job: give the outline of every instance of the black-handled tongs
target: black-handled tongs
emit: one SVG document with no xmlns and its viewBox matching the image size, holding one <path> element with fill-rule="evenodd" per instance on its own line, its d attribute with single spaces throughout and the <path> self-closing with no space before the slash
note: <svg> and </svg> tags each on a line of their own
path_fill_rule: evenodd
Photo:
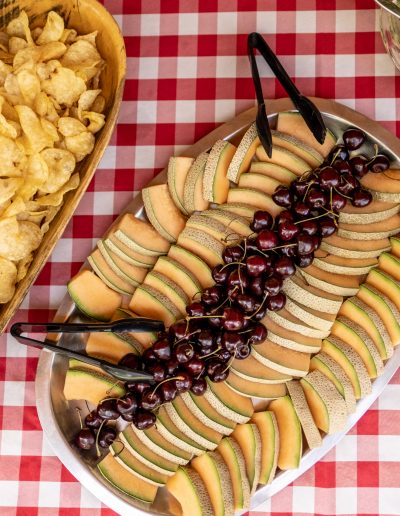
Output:
<svg viewBox="0 0 400 516">
<path fill-rule="evenodd" d="M 45 349 L 62 355 L 71 358 L 79 360 L 90 365 L 96 366 L 117 379 L 123 381 L 153 381 L 153 376 L 149 373 L 142 371 L 134 370 L 122 365 L 115 365 L 105 360 L 95 358 L 79 352 L 60 346 L 56 345 L 48 340 L 40 341 L 23 335 L 23 333 L 76 333 L 109 332 L 119 333 L 128 332 L 156 332 L 164 330 L 164 325 L 161 321 L 143 318 L 133 318 L 131 319 L 124 319 L 109 323 L 32 323 L 18 322 L 13 324 L 10 330 L 11 334 L 19 343 L 41 349 Z"/>
<path fill-rule="evenodd" d="M 254 51 L 257 49 L 263 57 L 303 118 L 316 139 L 322 145 L 326 135 L 326 128 L 320 112 L 314 104 L 306 97 L 301 94 L 291 79 L 274 53 L 260 34 L 255 32 L 249 34 L 248 39 L 248 56 L 250 61 L 253 81 L 256 93 L 258 108 L 256 119 L 256 124 L 260 140 L 269 157 L 272 155 L 272 138 L 265 107 L 264 97 Z"/>
</svg>

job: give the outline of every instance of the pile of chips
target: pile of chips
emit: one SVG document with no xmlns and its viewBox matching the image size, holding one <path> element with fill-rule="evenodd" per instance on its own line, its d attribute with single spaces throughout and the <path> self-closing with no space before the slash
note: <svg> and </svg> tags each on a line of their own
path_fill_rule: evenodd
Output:
<svg viewBox="0 0 400 516">
<path fill-rule="evenodd" d="M 96 47 L 96 32 L 79 36 L 74 29 L 65 28 L 64 20 L 54 11 L 49 12 L 44 26 L 30 30 L 28 15 L 22 10 L 18 17 L 11 21 L 4 32 L 0 32 L 0 303 L 7 303 L 13 296 L 16 283 L 24 277 L 33 258 L 33 253 L 38 247 L 51 221 L 62 206 L 64 194 L 79 185 L 79 173 L 74 173 L 77 163 L 94 150 L 95 134 L 105 123 L 104 109 L 105 100 L 99 87 L 100 74 L 105 64 Z"/>
</svg>

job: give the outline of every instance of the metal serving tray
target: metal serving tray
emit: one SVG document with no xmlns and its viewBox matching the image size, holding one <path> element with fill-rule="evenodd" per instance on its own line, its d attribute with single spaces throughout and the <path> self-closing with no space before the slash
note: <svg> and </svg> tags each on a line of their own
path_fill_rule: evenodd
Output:
<svg viewBox="0 0 400 516">
<path fill-rule="evenodd" d="M 79 428 L 79 421 L 75 410 L 78 405 L 85 414 L 87 410 L 85 402 L 67 402 L 63 395 L 63 386 L 68 363 L 65 358 L 43 350 L 40 356 L 36 379 L 36 399 L 39 418 L 45 434 L 55 453 L 72 474 L 93 494 L 113 510 L 122 515 L 169 514 L 169 500 L 165 488 L 159 489 L 159 493 L 152 507 L 144 507 L 115 489 L 101 477 L 93 467 L 94 457 L 83 456 L 71 443 Z M 299 469 L 278 473 L 271 484 L 259 488 L 252 498 L 251 508 L 255 508 L 264 501 L 284 488 L 297 478 L 329 452 L 363 415 L 383 390 L 400 365 L 400 346 L 385 366 L 384 373 L 374 382 L 371 394 L 358 402 L 356 412 L 349 417 L 345 429 L 340 433 L 324 437 L 322 447 L 304 452 Z M 312 99 L 322 112 L 327 126 L 338 136 L 348 126 L 360 127 L 368 134 L 371 147 L 375 142 L 392 159 L 394 164 L 400 168 L 400 140 L 374 121 L 338 103 L 322 99 Z M 216 140 L 221 138 L 236 142 L 254 119 L 256 112 L 254 108 L 243 113 L 232 121 L 218 128 L 187 150 L 186 155 L 195 157 L 201 152 L 211 147 Z M 78 319 L 79 315 L 67 293 L 54 319 L 59 322 L 69 319 Z M 293 109 L 289 99 L 267 100 L 267 109 L 271 114 L 268 119 L 273 127 L 278 112 Z M 84 343 L 80 336 L 63 335 L 61 344 L 82 350 Z M 139 215 L 144 211 L 140 194 L 130 204 L 126 210 Z M 166 174 L 165 169 L 153 180 L 153 184 L 165 182 Z"/>
</svg>

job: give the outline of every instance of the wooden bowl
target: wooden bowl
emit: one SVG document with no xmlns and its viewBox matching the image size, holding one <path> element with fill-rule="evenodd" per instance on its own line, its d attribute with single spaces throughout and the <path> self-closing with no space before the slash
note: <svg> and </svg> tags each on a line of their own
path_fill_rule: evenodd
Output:
<svg viewBox="0 0 400 516">
<path fill-rule="evenodd" d="M 48 12 L 54 10 L 63 17 L 68 28 L 74 28 L 80 34 L 88 33 L 98 30 L 98 35 L 96 41 L 98 50 L 106 63 L 106 67 L 102 73 L 100 86 L 106 101 L 105 113 L 107 122 L 97 135 L 94 150 L 83 161 L 78 163 L 76 169 L 80 175 L 80 186 L 75 190 L 70 192 L 64 196 L 64 204 L 53 221 L 40 246 L 36 251 L 27 275 L 17 284 L 15 294 L 10 302 L 0 305 L 0 333 L 4 330 L 7 324 L 16 311 L 54 248 L 87 188 L 108 143 L 114 128 L 121 103 L 126 69 L 126 55 L 123 37 L 117 24 L 108 11 L 96 0 L 64 0 L 60 2 L 48 0 L 20 0 L 16 2 L 3 2 L 0 19 L 0 29 L 2 29 L 23 10 L 27 12 L 32 27 L 44 24 Z"/>
</svg>

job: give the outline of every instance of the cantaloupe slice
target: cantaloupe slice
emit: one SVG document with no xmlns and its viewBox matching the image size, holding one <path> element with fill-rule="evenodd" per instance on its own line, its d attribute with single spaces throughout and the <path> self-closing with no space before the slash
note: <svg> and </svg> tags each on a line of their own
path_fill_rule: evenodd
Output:
<svg viewBox="0 0 400 516">
<path fill-rule="evenodd" d="M 185 228 L 181 233 L 178 238 L 177 244 L 198 256 L 209 265 L 208 266 L 213 267 L 222 262 L 222 255 L 224 248 L 224 244 L 208 234 L 205 234 L 202 230 L 191 228 Z"/>
<path fill-rule="evenodd" d="M 189 299 L 192 299 L 196 293 L 200 292 L 202 289 L 201 285 L 194 274 L 182 264 L 168 256 L 160 256 L 154 266 L 153 271 L 158 272 L 169 278 L 171 280 L 181 288 Z"/>
<path fill-rule="evenodd" d="M 148 273 L 142 285 L 150 286 L 160 292 L 170 300 L 176 307 L 181 315 L 185 314 L 186 310 L 186 307 L 189 303 L 189 298 L 178 284 L 163 274 L 153 270 Z"/>
<path fill-rule="evenodd" d="M 115 378 L 105 374 L 100 374 L 92 370 L 83 368 L 81 369 L 71 369 L 67 371 L 65 378 L 64 388 L 63 392 L 66 400 L 74 400 L 85 399 L 89 402 L 97 406 L 100 401 L 107 397 L 119 397 L 125 395 L 125 389 L 120 383 L 116 383 Z"/>
<path fill-rule="evenodd" d="M 397 213 L 389 218 L 376 222 L 372 222 L 369 224 L 350 224 L 340 223 L 338 229 L 338 235 L 345 238 L 360 240 L 374 240 L 388 237 L 397 234 L 400 230 L 400 214 Z"/>
<path fill-rule="evenodd" d="M 310 354 L 293 350 L 288 348 L 269 339 L 267 339 L 262 343 L 252 348 L 251 355 L 255 360 L 277 372 L 290 376 L 303 376 L 308 373 L 310 358 Z"/>
<path fill-rule="evenodd" d="M 320 331 L 329 332 L 335 318 L 335 314 L 331 314 L 319 311 L 287 297 L 286 299 L 285 310 L 290 313 L 303 322 Z"/>
<path fill-rule="evenodd" d="M 390 240 L 391 247 L 391 251 L 395 257 L 400 258 L 400 238 L 396 237 L 391 237 Z"/>
<path fill-rule="evenodd" d="M 110 332 L 105 333 L 101 332 L 95 332 L 89 334 L 85 349 L 86 353 L 90 356 L 102 358 L 113 363 L 118 363 L 122 357 L 129 353 L 133 353 L 139 355 L 143 350 L 139 342 L 134 343 L 133 339 L 129 341 L 125 339 L 120 338 L 118 334 Z"/>
<path fill-rule="evenodd" d="M 250 485 L 246 473 L 246 466 L 245 459 L 240 447 L 234 439 L 227 437 L 222 440 L 217 449 L 221 455 L 229 471 L 233 492 L 233 498 L 235 510 L 245 509 L 249 507 L 250 501 Z"/>
<path fill-rule="evenodd" d="M 368 275 L 366 282 L 367 284 L 371 285 L 387 296 L 396 306 L 399 311 L 400 309 L 400 283 L 394 277 L 389 274 L 378 269 L 372 269 Z"/>
<path fill-rule="evenodd" d="M 367 284 L 360 285 L 360 289 L 356 296 L 363 301 L 374 310 L 380 317 L 384 323 L 391 340 L 393 346 L 400 344 L 400 325 L 398 321 L 400 321 L 400 312 L 390 298 L 371 285 Z"/>
<path fill-rule="evenodd" d="M 269 340 L 285 348 L 304 353 L 310 353 L 319 352 L 321 345 L 321 339 L 306 336 L 294 331 L 289 330 L 285 327 L 278 324 L 270 318 L 268 314 L 261 320 L 268 330 L 268 340 Z"/>
<path fill-rule="evenodd" d="M 145 446 L 157 455 L 179 465 L 186 465 L 194 454 L 187 452 L 180 447 L 165 439 L 159 432 L 155 426 L 152 427 L 143 431 L 138 429 L 133 425 L 131 425 L 132 432 L 134 432 L 142 443 Z"/>
<path fill-rule="evenodd" d="M 168 257 L 179 263 L 182 267 L 187 269 L 197 280 L 203 289 L 213 285 L 214 281 L 212 277 L 210 268 L 200 257 L 183 247 L 172 245 L 168 253 Z"/>
<path fill-rule="evenodd" d="M 295 316 L 290 312 L 284 308 L 276 312 L 269 311 L 268 317 L 279 325 L 285 327 L 289 330 L 297 332 L 307 336 L 319 339 L 325 338 L 330 331 L 324 330 L 316 329 L 310 326 L 300 319 Z"/>
<path fill-rule="evenodd" d="M 169 242 L 174 243 L 185 226 L 186 219 L 176 206 L 170 194 L 166 184 L 162 184 L 152 186 L 142 189 L 142 195 L 144 207 L 147 216 L 149 220 L 158 233 Z"/>
<path fill-rule="evenodd" d="M 229 470 L 222 457 L 218 452 L 208 452 L 191 460 L 191 466 L 200 476 L 208 492 L 214 511 L 215 516 L 234 516 L 233 486 L 231 482 Z"/>
<path fill-rule="evenodd" d="M 272 130 L 272 141 L 273 145 L 277 145 L 290 151 L 294 154 L 298 156 L 305 161 L 312 168 L 316 168 L 321 165 L 324 159 L 322 155 L 312 147 L 300 140 L 294 136 L 280 131 Z"/>
<path fill-rule="evenodd" d="M 313 263 L 314 266 L 322 270 L 336 274 L 362 276 L 360 275 L 367 274 L 377 263 L 376 258 L 359 259 L 351 258 L 346 259 L 339 256 L 332 255 L 320 249 L 320 254 L 325 254 L 326 256 L 322 258 L 315 256 Z"/>
<path fill-rule="evenodd" d="M 237 423 L 245 423 L 249 420 L 253 413 L 254 409 L 252 401 L 242 395 L 233 392 L 228 386 L 223 383 L 215 383 L 207 379 L 207 384 L 208 388 L 204 394 L 205 399 L 217 410 L 224 416 Z"/>
<path fill-rule="evenodd" d="M 210 497 L 198 473 L 191 468 L 181 467 L 177 471 L 175 475 L 169 479 L 166 485 L 167 489 L 176 499 L 180 503 L 181 514 L 184 516 L 188 515 L 193 516 L 212 516 L 214 512 Z M 171 512 L 177 514 L 174 510 Z"/>
<path fill-rule="evenodd" d="M 266 175 L 249 172 L 241 176 L 238 184 L 239 188 L 248 188 L 260 191 L 271 196 L 281 184 L 278 180 L 271 178 Z"/>
<path fill-rule="evenodd" d="M 139 253 L 133 250 L 127 246 L 117 238 L 111 232 L 107 238 L 103 240 L 103 244 L 111 251 L 116 254 L 125 261 L 133 265 L 140 267 L 148 268 L 152 268 L 157 258 L 156 256 L 150 256 Z"/>
<path fill-rule="evenodd" d="M 380 255 L 379 260 L 379 269 L 388 274 L 398 281 L 400 281 L 400 259 L 393 254 L 385 252 Z"/>
<path fill-rule="evenodd" d="M 354 258 L 366 258 L 377 257 L 382 252 L 390 249 L 390 243 L 388 238 L 365 241 L 354 240 L 338 236 L 339 235 L 332 235 L 332 236 L 324 238 L 321 243 L 321 249 L 326 250 L 332 254 L 345 257 Z"/>
<path fill-rule="evenodd" d="M 222 416 L 205 400 L 203 396 L 192 395 L 190 392 L 180 393 L 180 398 L 190 411 L 202 424 L 223 435 L 230 435 L 236 425 L 223 416 Z M 200 404 L 196 402 L 200 400 Z"/>
<path fill-rule="evenodd" d="M 327 131 L 324 143 L 320 144 L 315 138 L 302 117 L 298 111 L 288 111 L 279 113 L 276 126 L 277 130 L 293 135 L 319 152 L 324 157 L 328 156 L 329 151 L 333 148 L 336 143 L 336 138 L 330 130 Z"/>
<path fill-rule="evenodd" d="M 112 227 L 110 233 L 114 234 L 118 239 L 131 249 L 139 253 L 150 256 L 157 256 L 161 254 L 166 254 L 170 246 L 169 242 L 159 234 L 157 230 L 149 223 L 139 219 L 128 213 L 122 216 Z"/>
<path fill-rule="evenodd" d="M 346 424 L 347 414 L 347 409 L 346 404 L 343 398 L 337 390 L 333 383 L 328 380 L 320 371 L 314 370 L 305 377 L 300 380 L 306 399 L 316 425 L 319 429 L 328 434 L 336 433 L 342 430 Z"/>
<path fill-rule="evenodd" d="M 287 383 L 287 389 L 295 410 L 300 422 L 307 442 L 310 449 L 319 448 L 322 444 L 322 440 L 321 435 L 315 423 L 302 388 L 299 381 L 292 381 Z"/>
<path fill-rule="evenodd" d="M 229 211 L 230 213 L 237 214 L 250 220 L 252 220 L 255 212 L 259 209 L 255 206 L 242 202 L 232 202 L 219 205 L 217 209 L 222 210 Z"/>
<path fill-rule="evenodd" d="M 225 383 L 233 392 L 249 398 L 258 398 L 266 400 L 276 399 L 286 394 L 286 390 L 285 383 L 275 384 L 269 384 L 251 381 L 239 376 L 232 370 L 225 382 Z"/>
<path fill-rule="evenodd" d="M 247 130 L 243 136 L 228 167 L 227 176 L 228 180 L 237 183 L 242 173 L 247 171 L 254 156 L 256 148 L 260 145 L 257 128 L 254 122 Z"/>
<path fill-rule="evenodd" d="M 331 294 L 342 296 L 349 296 L 354 295 L 357 293 L 359 286 L 365 278 L 365 274 L 357 275 L 351 275 L 345 276 L 333 273 L 320 269 L 314 265 L 311 265 L 303 269 L 300 269 L 300 272 L 307 282 L 307 283 Z"/>
<path fill-rule="evenodd" d="M 210 218 L 212 218 L 222 223 L 227 227 L 226 231 L 228 239 L 234 237 L 235 234 L 242 237 L 246 237 L 252 234 L 252 231 L 249 226 L 249 222 L 246 218 L 228 211 L 219 209 L 211 209 L 203 212 L 203 214 Z"/>
<path fill-rule="evenodd" d="M 352 384 L 349 378 L 346 374 L 344 370 L 334 359 L 324 352 L 320 352 L 311 359 L 310 366 L 310 371 L 318 370 L 323 374 L 334 384 L 338 391 L 343 397 L 346 403 L 348 414 L 354 413 L 356 409 L 356 400 Z"/>
<path fill-rule="evenodd" d="M 140 350 L 140 354 L 146 349 L 152 345 L 157 339 L 157 332 L 134 332 L 121 332 L 118 334 L 120 338 L 129 341 L 127 342 L 136 347 Z M 120 308 L 113 314 L 112 321 L 123 319 L 136 318 L 139 316 L 131 311 L 125 308 Z"/>
<path fill-rule="evenodd" d="M 233 359 L 231 366 L 230 371 L 242 378 L 251 382 L 273 384 L 285 382 L 290 380 L 291 376 L 277 371 L 263 364 L 261 360 L 256 359 L 254 355 L 252 354 L 244 360 Z M 252 351 L 253 354 L 254 347 Z"/>
<path fill-rule="evenodd" d="M 253 206 L 259 210 L 263 210 L 268 211 L 274 216 L 278 215 L 283 209 L 275 204 L 271 197 L 268 195 L 256 190 L 248 188 L 233 188 L 229 190 L 227 201 L 228 204 L 235 204 L 239 203 L 246 204 Z"/>
<path fill-rule="evenodd" d="M 130 295 L 134 292 L 135 286 L 123 279 L 114 272 L 105 260 L 102 255 L 98 249 L 95 249 L 88 257 L 88 261 L 93 270 L 107 286 L 121 294 Z"/>
<path fill-rule="evenodd" d="M 275 475 L 278 459 L 280 439 L 279 436 L 278 426 L 275 415 L 272 411 L 263 411 L 254 414 L 250 422 L 256 424 L 260 434 L 261 440 L 261 467 L 259 483 L 264 485 L 271 483 Z"/>
<path fill-rule="evenodd" d="M 217 240 L 225 245 L 228 241 L 228 237 L 229 231 L 225 224 L 208 216 L 203 214 L 204 213 L 196 213 L 192 215 L 188 220 L 186 224 L 186 228 L 196 229 L 208 234 Z M 239 235 L 233 235 L 233 242 L 235 239 L 239 240 Z"/>
<path fill-rule="evenodd" d="M 264 148 L 260 145 L 256 150 L 256 155 L 259 160 L 263 162 L 271 162 L 288 169 L 294 173 L 298 176 L 300 176 L 306 172 L 311 169 L 310 165 L 303 159 L 289 150 L 285 148 L 278 145 L 273 145 L 272 150 L 272 156 L 270 159 L 267 155 Z"/>
<path fill-rule="evenodd" d="M 357 297 L 353 297 L 346 300 L 343 304 L 339 312 L 339 316 L 344 316 L 360 325 L 367 333 L 374 343 L 382 359 L 385 360 L 391 357 L 393 353 L 393 345 L 392 347 L 390 336 L 380 316 L 367 304 Z"/>
<path fill-rule="evenodd" d="M 139 285 L 143 280 L 147 273 L 147 269 L 139 266 L 130 264 L 112 251 L 100 240 L 97 243 L 98 249 L 104 259 L 115 274 L 125 281 L 131 284 L 135 287 Z"/>
<path fill-rule="evenodd" d="M 205 168 L 207 162 L 208 154 L 207 152 L 202 152 L 195 160 L 188 172 L 184 186 L 183 197 L 183 205 L 187 213 L 190 214 L 195 211 L 202 211 L 208 208 L 210 202 L 203 197 L 203 180 Z"/>
<path fill-rule="evenodd" d="M 162 293 L 149 285 L 140 285 L 135 291 L 129 304 L 129 308 L 140 316 L 146 317 L 163 321 L 167 327 L 174 323 L 180 315 L 179 309 Z"/>
<path fill-rule="evenodd" d="M 248 172 L 252 173 L 263 174 L 267 176 L 280 182 L 281 184 L 288 185 L 297 178 L 297 175 L 289 170 L 273 163 L 263 162 L 253 161 Z"/>
<path fill-rule="evenodd" d="M 219 204 L 226 202 L 229 188 L 229 180 L 227 177 L 228 168 L 236 151 L 236 147 L 229 142 L 224 140 L 217 140 L 211 149 L 206 164 L 203 179 L 203 197 L 207 200 Z"/>
<path fill-rule="evenodd" d="M 339 223 L 358 224 L 362 224 L 366 225 L 372 223 L 378 222 L 382 220 L 387 219 L 394 215 L 400 211 L 400 203 L 388 203 L 381 201 L 373 200 L 367 207 L 361 208 L 354 207 L 350 204 L 348 204 L 339 212 Z"/>
<path fill-rule="evenodd" d="M 365 396 L 371 392 L 371 381 L 364 363 L 356 351 L 350 346 L 337 337 L 332 335 L 323 341 L 322 351 L 327 354 L 339 364 L 351 381 L 356 399 L 359 399 Z"/>
<path fill-rule="evenodd" d="M 89 317 L 103 321 L 109 321 L 117 308 L 121 305 L 122 299 L 121 295 L 108 287 L 101 279 L 92 272 L 88 270 L 82 270 L 69 281 L 67 286 L 68 292 L 78 309 Z"/>
<path fill-rule="evenodd" d="M 279 399 L 273 401 L 268 405 L 268 410 L 273 412 L 276 418 L 279 435 L 279 452 L 277 464 L 281 470 L 295 469 L 299 467 L 303 449 L 301 424 L 293 405 L 291 398 L 288 395 Z"/>
<path fill-rule="evenodd" d="M 172 157 L 169 159 L 167 171 L 167 182 L 170 194 L 175 204 L 182 213 L 187 214 L 183 204 L 184 187 L 188 173 L 194 161 L 194 158 L 181 156 L 179 157 Z"/>
<path fill-rule="evenodd" d="M 165 439 L 186 452 L 196 456 L 205 452 L 206 448 L 194 441 L 176 426 L 167 413 L 165 404 L 158 410 L 156 425 L 157 430 Z"/>
<path fill-rule="evenodd" d="M 382 174 L 387 177 L 398 181 L 400 180 L 400 170 L 398 169 L 386 169 Z"/>
<path fill-rule="evenodd" d="M 101 475 L 118 490 L 135 499 L 147 504 L 151 504 L 154 500 L 156 496 L 158 487 L 136 476 L 134 476 L 115 459 L 112 454 L 108 454 L 97 466 L 98 469 Z"/>
<path fill-rule="evenodd" d="M 371 190 L 372 194 L 374 198 L 380 201 L 389 202 L 400 202 L 400 183 L 399 181 L 379 172 L 378 174 L 366 174 L 360 181 L 363 187 L 367 189 Z"/>
<path fill-rule="evenodd" d="M 244 457 L 246 466 L 246 472 L 252 494 L 254 493 L 258 485 L 261 471 L 261 462 L 260 458 L 261 452 L 261 435 L 256 425 L 252 423 L 245 424 L 242 424 L 237 426 L 231 436 L 239 445 Z"/>
</svg>

